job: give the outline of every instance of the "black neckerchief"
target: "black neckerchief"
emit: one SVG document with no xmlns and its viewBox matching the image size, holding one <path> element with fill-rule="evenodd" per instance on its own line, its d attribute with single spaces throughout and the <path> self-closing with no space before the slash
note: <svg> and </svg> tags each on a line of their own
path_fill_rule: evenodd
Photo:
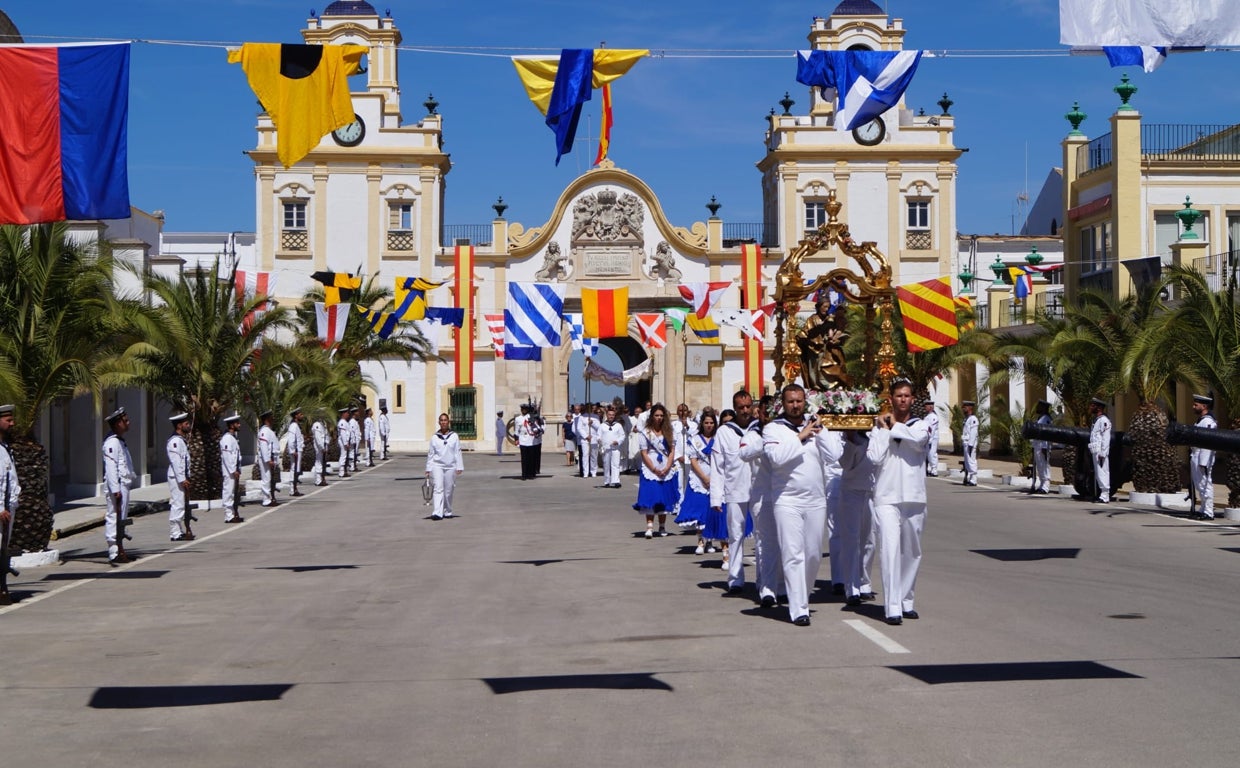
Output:
<svg viewBox="0 0 1240 768">
<path fill-rule="evenodd" d="M 733 431 L 738 437 L 743 436 L 746 430 L 738 425 L 734 421 L 729 421 L 722 425 L 722 427 L 726 427 Z"/>
<path fill-rule="evenodd" d="M 449 436 L 456 434 L 450 430 L 446 433 L 438 432 L 435 433 L 437 437 L 439 437 L 445 444 Z"/>
<path fill-rule="evenodd" d="M 803 422 L 800 426 L 793 425 L 787 418 L 781 417 L 773 420 L 769 423 L 776 423 L 784 425 L 793 431 L 793 433 L 799 437 L 800 433 L 805 427 L 807 423 Z M 808 442 L 809 438 L 801 439 L 801 443 L 804 444 Z"/>
</svg>

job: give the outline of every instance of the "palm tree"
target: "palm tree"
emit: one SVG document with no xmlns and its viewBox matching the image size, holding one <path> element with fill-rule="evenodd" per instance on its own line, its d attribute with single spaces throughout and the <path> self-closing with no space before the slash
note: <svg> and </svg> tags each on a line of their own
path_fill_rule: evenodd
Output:
<svg viewBox="0 0 1240 768">
<path fill-rule="evenodd" d="M 142 278 L 155 303 L 134 319 L 129 330 L 130 345 L 114 361 L 111 380 L 122 386 L 141 387 L 193 417 L 194 429 L 190 439 L 192 484 L 190 490 L 192 499 L 217 498 L 222 488 L 218 450 L 219 418 L 245 401 L 245 397 L 267 373 L 261 359 L 277 352 L 271 335 L 293 328 L 291 316 L 286 307 L 268 306 L 265 295 L 238 300 L 233 277 L 218 279 L 218 260 L 214 267 L 170 276 L 151 273 Z"/>
<path fill-rule="evenodd" d="M 35 426 L 53 400 L 88 394 L 101 401 L 100 362 L 109 352 L 128 307 L 113 294 L 113 260 L 108 249 L 70 237 L 64 223 L 47 225 L 0 227 L 0 401 L 17 405 L 13 450 L 23 492 L 12 541 L 13 550 L 41 551 L 47 547 L 52 531 L 52 511 L 48 503 L 48 458 L 46 450 L 35 438 Z"/>
</svg>

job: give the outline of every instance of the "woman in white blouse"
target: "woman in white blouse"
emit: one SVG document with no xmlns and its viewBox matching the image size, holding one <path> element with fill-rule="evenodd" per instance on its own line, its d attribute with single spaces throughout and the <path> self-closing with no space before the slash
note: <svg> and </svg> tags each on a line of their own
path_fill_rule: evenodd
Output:
<svg viewBox="0 0 1240 768">
<path fill-rule="evenodd" d="M 426 476 L 432 479 L 434 491 L 432 519 L 437 520 L 453 517 L 452 504 L 456 477 L 462 473 L 464 469 L 459 436 L 451 430 L 449 416 L 444 412 L 438 416 L 439 430 L 432 436 L 427 455 Z"/>
</svg>

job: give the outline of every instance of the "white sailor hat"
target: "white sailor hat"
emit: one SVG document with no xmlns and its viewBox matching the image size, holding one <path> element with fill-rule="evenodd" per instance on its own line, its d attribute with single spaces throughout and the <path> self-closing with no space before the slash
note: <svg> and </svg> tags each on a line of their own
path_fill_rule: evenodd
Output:
<svg viewBox="0 0 1240 768">
<path fill-rule="evenodd" d="M 339 414 L 343 415 L 348 413 L 352 410 L 348 407 L 343 407 L 339 409 L 338 410 Z"/>
<path fill-rule="evenodd" d="M 302 412 L 302 409 L 299 407 L 295 407 L 290 409 L 289 413 L 290 417 Z"/>
<path fill-rule="evenodd" d="M 190 414 L 185 412 L 180 413 L 170 417 L 169 420 L 172 424 L 177 424 L 184 421 L 188 420 L 190 418 Z"/>
<path fill-rule="evenodd" d="M 272 416 L 274 411 L 267 409 L 260 413 L 259 416 L 260 421 Z"/>
<path fill-rule="evenodd" d="M 222 423 L 229 424 L 236 423 L 241 421 L 241 416 L 238 414 L 234 414 L 224 418 Z"/>
<path fill-rule="evenodd" d="M 9 415 L 15 415 L 15 406 L 11 404 L 6 404 L 4 405 L 0 405 L 0 416 Z"/>
<path fill-rule="evenodd" d="M 1093 397 L 1090 402 L 1092 405 L 1096 405 L 1100 407 L 1105 409 L 1107 407 L 1107 403 L 1102 399 L 1097 397 Z"/>
<path fill-rule="evenodd" d="M 963 407 L 964 406 L 976 406 L 976 402 L 971 400 L 966 400 L 962 402 Z"/>
<path fill-rule="evenodd" d="M 121 418 L 127 415 L 124 406 L 118 408 L 105 418 L 106 423 L 112 425 Z"/>
<path fill-rule="evenodd" d="M 1193 397 L 1194 402 L 1201 403 L 1206 405 L 1213 406 L 1214 400 L 1211 396 L 1198 394 L 1194 394 Z"/>
</svg>

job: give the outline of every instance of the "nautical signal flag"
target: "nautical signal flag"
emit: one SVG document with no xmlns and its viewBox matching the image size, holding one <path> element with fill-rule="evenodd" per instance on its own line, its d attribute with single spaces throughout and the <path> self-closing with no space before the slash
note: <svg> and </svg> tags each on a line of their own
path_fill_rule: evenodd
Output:
<svg viewBox="0 0 1240 768">
<path fill-rule="evenodd" d="M 485 314 L 484 319 L 486 323 L 490 334 L 497 359 L 503 359 L 505 355 L 504 330 L 504 318 L 503 314 Z"/>
<path fill-rule="evenodd" d="M 276 276 L 273 272 L 265 271 L 252 271 L 236 270 L 234 274 L 234 283 L 238 304 L 242 304 L 248 298 L 259 296 L 274 296 L 276 281 Z M 267 302 L 268 308 L 272 302 Z"/>
<path fill-rule="evenodd" d="M 349 311 L 347 305 L 335 305 L 329 306 L 321 302 L 316 302 L 315 306 L 317 326 L 317 335 L 325 349 L 342 342 L 345 333 Z"/>
<path fill-rule="evenodd" d="M 877 118 L 898 103 L 911 82 L 922 56 L 922 51 L 833 51 L 813 50 L 797 52 L 797 81 L 808 86 L 835 90 L 838 98 L 838 110 L 835 121 L 838 130 L 852 130 Z"/>
<path fill-rule="evenodd" d="M 686 318 L 687 325 L 693 330 L 695 334 L 702 343 L 711 344 L 720 344 L 720 331 L 719 326 L 712 317 L 708 316 L 704 318 L 700 318 L 695 314 L 688 314 Z"/>
<path fill-rule="evenodd" d="M 563 283 L 554 284 L 509 282 L 504 323 L 507 359 L 516 359 L 507 349 L 518 345 L 530 347 L 558 347 L 561 343 L 561 328 L 565 287 Z"/>
<path fill-rule="evenodd" d="M 614 289 L 601 289 L 581 288 L 583 337 L 598 339 L 627 336 L 627 330 L 629 318 L 628 309 L 628 286 Z"/>
<path fill-rule="evenodd" d="M 592 88 L 600 88 L 620 78 L 640 59 L 649 55 L 649 50 L 601 49 L 563 49 L 558 58 L 513 56 L 513 63 L 530 99 L 545 117 L 545 121 L 555 134 L 557 147 L 557 166 L 561 157 L 571 151 L 582 108 L 585 102 L 590 100 Z M 606 154 L 606 146 L 600 146 L 600 158 Z M 609 105 L 609 93 L 605 97 Z"/>
<path fill-rule="evenodd" d="M 1032 293 L 1032 276 L 1024 267 L 1009 267 L 1009 273 L 1013 282 L 1014 294 L 1016 299 L 1023 299 Z"/>
<path fill-rule="evenodd" d="M 401 320 L 416 320 L 425 318 L 427 303 L 425 296 L 427 292 L 444 284 L 434 283 L 419 277 L 403 277 L 397 276 L 394 283 L 394 292 L 393 313 Z"/>
<path fill-rule="evenodd" d="M 974 329 L 976 325 L 975 315 L 971 299 L 968 295 L 962 295 L 954 297 L 954 303 L 958 312 L 962 311 L 966 314 L 967 318 L 963 323 L 959 324 L 960 331 L 969 331 Z"/>
<path fill-rule="evenodd" d="M 130 215 L 127 169 L 127 130 L 130 47 L 128 43 L 54 46 L 0 46 L 0 159 L 0 224 L 29 224 L 68 220 L 127 219 Z"/>
<path fill-rule="evenodd" d="M 349 90 L 348 76 L 361 72 L 361 60 L 370 48 L 359 45 L 314 45 L 245 43 L 240 49 L 228 50 L 228 62 L 241 64 L 251 88 L 270 117 L 277 133 L 277 157 L 287 169 L 302 159 L 328 134 L 351 123 L 356 119 Z"/>
<path fill-rule="evenodd" d="M 684 300 L 690 304 L 699 318 L 705 318 L 713 307 L 719 300 L 724 292 L 733 284 L 729 281 L 721 282 L 693 282 L 681 284 L 678 289 Z"/>
<path fill-rule="evenodd" d="M 349 302 L 356 290 L 360 289 L 362 280 L 360 276 L 356 277 L 350 273 L 341 273 L 321 271 L 312 273 L 311 278 L 324 285 L 325 304 L 330 305 Z"/>
<path fill-rule="evenodd" d="M 396 329 L 398 320 L 393 313 L 376 310 L 371 310 L 358 306 L 357 311 L 364 316 L 371 328 L 380 338 L 385 339 L 389 338 L 393 331 Z"/>
<path fill-rule="evenodd" d="M 664 313 L 636 313 L 634 316 L 642 343 L 653 349 L 661 349 L 667 346 L 667 332 L 666 319 Z"/>
<path fill-rule="evenodd" d="M 684 326 L 686 317 L 690 312 L 683 308 L 664 308 L 664 312 L 667 318 L 667 322 L 670 323 L 675 332 L 681 332 Z"/>
<path fill-rule="evenodd" d="M 445 308 L 443 307 L 427 307 L 425 313 L 425 319 L 430 320 L 458 328 L 462 328 L 464 323 L 465 312 L 464 308 L 456 307 Z"/>
<path fill-rule="evenodd" d="M 919 352 L 952 345 L 958 343 L 958 331 L 950 278 L 942 277 L 898 288 L 897 294 L 907 345 L 909 352 Z"/>
</svg>

